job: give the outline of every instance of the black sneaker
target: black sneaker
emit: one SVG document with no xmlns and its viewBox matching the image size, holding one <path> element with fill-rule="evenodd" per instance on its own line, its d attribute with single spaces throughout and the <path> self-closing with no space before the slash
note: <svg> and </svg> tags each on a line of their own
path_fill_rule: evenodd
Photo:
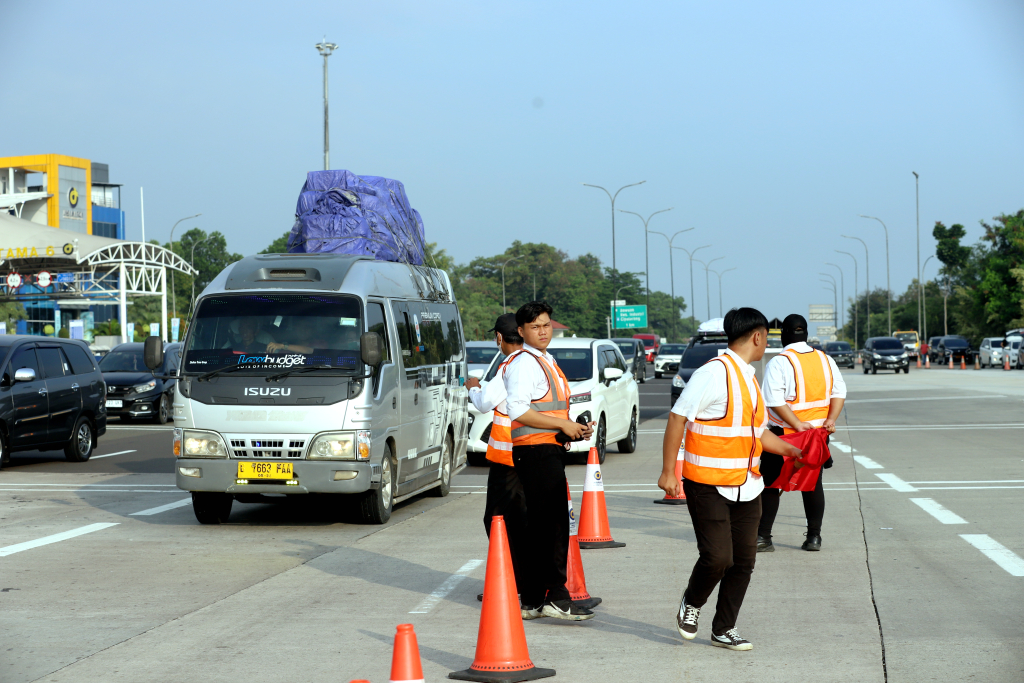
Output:
<svg viewBox="0 0 1024 683">
<path fill-rule="evenodd" d="M 751 650 L 753 646 L 750 642 L 744 639 L 740 636 L 735 628 L 733 628 L 720 635 L 712 634 L 711 644 L 715 646 L 727 648 L 731 650 L 742 651 Z"/>
<path fill-rule="evenodd" d="M 594 611 L 579 606 L 570 600 L 547 601 L 540 610 L 542 616 L 572 621 L 581 621 L 590 619 L 594 617 Z"/>
<path fill-rule="evenodd" d="M 805 534 L 807 537 L 801 547 L 804 551 L 820 551 L 822 540 L 820 535 L 816 534 Z"/>
<path fill-rule="evenodd" d="M 684 640 L 691 640 L 695 638 L 697 631 L 698 621 L 700 613 L 700 608 L 686 603 L 684 593 L 677 615 L 676 620 L 677 630 Z"/>
<path fill-rule="evenodd" d="M 770 537 L 757 536 L 757 545 L 756 552 L 760 553 L 763 552 L 774 552 L 775 548 Z"/>
</svg>

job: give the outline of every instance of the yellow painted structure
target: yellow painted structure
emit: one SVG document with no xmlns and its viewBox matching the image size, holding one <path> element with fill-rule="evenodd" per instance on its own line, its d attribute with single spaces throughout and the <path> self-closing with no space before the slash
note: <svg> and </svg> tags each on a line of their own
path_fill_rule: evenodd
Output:
<svg viewBox="0 0 1024 683">
<path fill-rule="evenodd" d="M 90 160 L 57 154 L 45 154 L 10 157 L 0 157 L 0 169 L 14 168 L 30 172 L 45 173 L 47 183 L 46 192 L 52 196 L 47 199 L 47 225 L 60 229 L 61 215 L 60 202 L 61 196 L 59 171 L 61 166 L 85 170 L 85 186 L 81 189 L 73 188 L 69 192 L 69 201 L 74 206 L 84 203 L 84 216 L 86 227 L 86 234 L 92 234 L 92 168 Z"/>
</svg>

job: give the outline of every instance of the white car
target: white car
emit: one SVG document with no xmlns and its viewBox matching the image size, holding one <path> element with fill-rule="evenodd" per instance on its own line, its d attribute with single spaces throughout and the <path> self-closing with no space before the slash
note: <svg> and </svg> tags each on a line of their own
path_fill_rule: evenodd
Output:
<svg viewBox="0 0 1024 683">
<path fill-rule="evenodd" d="M 633 453 L 636 448 L 639 417 L 639 389 L 636 381 L 626 369 L 626 361 L 613 341 L 582 338 L 556 338 L 547 349 L 555 358 L 570 385 L 570 419 L 576 420 L 582 413 L 590 411 L 591 421 L 597 422 L 594 435 L 587 441 L 575 442 L 570 445 L 569 452 L 587 454 L 592 446 L 597 448 L 600 462 L 604 462 L 607 443 L 615 443 L 620 453 Z M 475 453 L 485 453 L 490 433 L 492 412 L 481 414 L 469 403 L 470 423 L 468 451 Z M 494 377 L 503 358 L 500 353 L 493 361 L 481 381 L 502 381 Z"/>
<path fill-rule="evenodd" d="M 683 354 L 686 348 L 686 344 L 662 344 L 656 357 L 654 362 L 655 368 L 655 378 L 659 379 L 664 375 L 674 375 L 678 369 Z"/>
<path fill-rule="evenodd" d="M 468 371 L 471 372 L 475 370 L 486 370 L 495 356 L 501 354 L 496 341 L 492 340 L 490 341 L 467 341 L 466 346 Z"/>
</svg>

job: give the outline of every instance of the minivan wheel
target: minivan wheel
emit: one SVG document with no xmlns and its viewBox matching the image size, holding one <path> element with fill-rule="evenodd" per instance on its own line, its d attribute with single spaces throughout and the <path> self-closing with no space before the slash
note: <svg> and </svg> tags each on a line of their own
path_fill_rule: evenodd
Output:
<svg viewBox="0 0 1024 683">
<path fill-rule="evenodd" d="M 393 506 L 393 485 L 392 452 L 389 444 L 385 449 L 381 465 L 381 479 L 379 488 L 369 490 L 363 493 L 359 501 L 359 510 L 361 518 L 364 522 L 372 524 L 383 524 L 389 521 Z"/>
<path fill-rule="evenodd" d="M 869 368 L 866 362 L 863 365 L 863 374 L 868 374 L 869 372 Z"/>
<path fill-rule="evenodd" d="M 165 424 L 171 421 L 172 417 L 171 415 L 172 409 L 170 396 L 166 394 L 162 394 L 156 411 L 153 419 L 156 424 Z"/>
<path fill-rule="evenodd" d="M 444 497 L 448 495 L 450 491 L 452 468 L 453 447 L 450 434 L 447 434 L 442 445 L 440 467 L 440 484 L 436 487 L 430 490 L 431 494 L 437 497 Z"/>
<path fill-rule="evenodd" d="M 628 433 L 625 438 L 617 442 L 618 451 L 621 453 L 632 453 L 636 450 L 637 440 L 637 412 L 634 408 L 632 415 Z"/>
<path fill-rule="evenodd" d="M 220 524 L 228 521 L 234 497 L 227 493 L 205 492 L 192 492 L 192 499 L 194 512 L 197 519 L 201 524 Z"/>
<path fill-rule="evenodd" d="M 64 451 L 67 460 L 73 462 L 83 462 L 89 460 L 93 449 L 93 433 L 92 426 L 88 419 L 84 417 L 80 417 L 74 427 L 71 438 L 65 447 Z"/>
<path fill-rule="evenodd" d="M 0 469 L 10 464 L 10 452 L 8 451 L 4 435 L 2 431 L 0 431 Z"/>
<path fill-rule="evenodd" d="M 607 435 L 606 424 L 604 415 L 602 414 L 597 426 L 596 439 L 595 447 L 597 447 L 599 463 L 603 464 L 606 456 L 607 444 L 606 445 Z"/>
</svg>

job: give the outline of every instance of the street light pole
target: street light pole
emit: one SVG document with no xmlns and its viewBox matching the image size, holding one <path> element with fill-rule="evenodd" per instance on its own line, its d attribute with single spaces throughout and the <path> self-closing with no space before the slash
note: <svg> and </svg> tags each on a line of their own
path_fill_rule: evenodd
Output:
<svg viewBox="0 0 1024 683">
<path fill-rule="evenodd" d="M 916 252 L 917 270 L 918 292 L 918 331 L 922 330 L 922 312 L 923 290 L 921 280 L 920 242 L 920 223 L 919 200 L 919 177 L 918 172 L 912 172 L 915 178 L 915 199 L 916 221 L 917 253 Z"/>
<path fill-rule="evenodd" d="M 503 305 L 502 314 L 507 313 L 506 304 L 505 281 L 505 266 L 510 262 L 517 259 L 522 258 L 526 255 L 515 256 L 505 261 L 502 265 L 502 285 Z"/>
<path fill-rule="evenodd" d="M 839 250 L 835 250 L 836 252 L 848 255 L 853 259 L 855 267 L 855 286 L 854 293 L 855 305 L 854 309 L 855 319 L 855 324 L 854 345 L 855 349 L 859 346 L 858 311 L 858 306 L 856 305 L 856 301 L 858 294 L 858 265 L 855 256 L 851 253 Z"/>
<path fill-rule="evenodd" d="M 724 259 L 724 257 L 717 257 L 706 263 L 697 259 L 695 259 L 705 267 L 706 281 L 706 293 L 707 303 L 708 319 L 711 319 L 710 308 L 710 297 L 709 274 L 709 266 L 716 261 Z"/>
<path fill-rule="evenodd" d="M 694 230 L 694 228 L 690 228 L 684 230 L 678 231 L 669 238 L 667 234 L 655 231 L 648 231 L 650 232 L 665 237 L 669 244 L 670 268 L 671 298 L 672 303 L 671 307 L 673 311 L 671 327 L 673 335 L 675 334 L 677 318 L 678 318 L 678 310 L 675 305 L 674 288 L 674 273 L 673 256 L 672 251 L 674 239 L 680 234 Z"/>
<path fill-rule="evenodd" d="M 646 290 L 646 304 L 648 316 L 648 326 L 652 327 L 650 304 L 649 268 L 648 227 L 649 222 L 655 215 L 672 210 L 672 207 L 654 212 L 644 219 L 643 216 L 635 212 L 622 210 L 619 212 L 635 215 L 643 221 L 645 230 L 645 248 Z"/>
<path fill-rule="evenodd" d="M 871 216 L 860 215 L 860 217 L 877 220 L 882 225 L 885 232 L 886 246 L 887 285 L 888 313 L 888 335 L 892 336 L 891 305 L 892 295 L 889 277 L 889 245 L 887 228 L 884 223 L 879 218 Z"/>
<path fill-rule="evenodd" d="M 719 284 L 720 311 L 720 317 L 724 316 L 723 315 L 722 294 L 722 283 L 721 278 L 724 273 L 738 269 L 735 267 L 733 267 L 720 272 L 712 270 L 711 272 L 716 274 L 718 278 Z"/>
<path fill-rule="evenodd" d="M 611 224 L 612 230 L 612 248 L 613 270 L 617 270 L 616 261 L 615 232 L 615 200 L 620 192 L 624 189 L 645 183 L 647 181 L 642 181 L 632 184 L 626 185 L 618 189 L 613 196 L 605 187 L 584 183 L 583 186 L 592 187 L 605 191 L 611 202 L 611 212 L 612 220 Z"/>
<path fill-rule="evenodd" d="M 170 230 L 170 238 L 169 242 L 171 251 L 174 251 L 173 243 L 173 235 L 177 225 L 186 220 L 189 220 L 201 216 L 201 213 L 178 220 Z M 171 273 L 172 285 L 171 289 L 172 297 L 172 310 L 177 314 L 176 306 L 175 285 L 174 274 L 175 270 L 172 268 Z M 165 322 L 162 324 L 166 324 L 166 320 Z"/>
<path fill-rule="evenodd" d="M 837 306 L 837 297 L 835 284 L 834 277 L 831 284 L 827 281 L 823 280 L 819 281 L 828 286 L 826 289 L 831 289 L 834 294 L 834 311 Z M 834 313 L 833 325 L 836 325 L 835 312 Z"/>
<path fill-rule="evenodd" d="M 195 281 L 198 271 L 194 265 L 194 260 L 195 250 L 198 245 L 203 244 L 213 238 L 214 234 L 212 233 L 204 239 L 200 241 L 193 243 L 191 251 L 190 261 L 189 262 L 193 270 L 196 271 L 196 275 L 192 275 L 192 291 L 189 311 L 191 316 L 194 307 L 195 297 Z"/>
<path fill-rule="evenodd" d="M 840 298 L 842 298 L 844 302 L 844 308 L 840 310 L 841 327 L 845 329 L 845 284 L 844 280 L 845 280 L 842 268 L 836 264 L 832 263 L 825 263 L 838 269 L 840 276 Z"/>
<path fill-rule="evenodd" d="M 928 337 L 927 330 L 927 321 L 926 298 L 922 298 L 923 326 L 923 338 L 927 344 Z M 928 264 L 928 262 L 936 255 L 931 255 L 926 260 L 921 270 L 922 276 Z"/>
<path fill-rule="evenodd" d="M 615 317 L 617 314 L 617 308 L 619 307 L 615 302 L 619 300 L 618 296 L 622 289 L 627 287 L 630 285 L 622 285 L 617 289 L 614 297 L 612 303 L 612 322 L 613 324 L 612 329 L 618 329 L 614 323 L 618 322 Z"/>
<path fill-rule="evenodd" d="M 691 297 L 690 301 L 691 315 L 691 327 L 695 329 L 694 306 L 694 296 L 693 273 L 692 262 L 693 264 L 693 255 L 698 251 L 704 248 L 708 248 L 712 245 L 704 245 L 691 251 L 681 247 L 673 247 L 683 251 L 688 254 L 689 260 L 690 279 L 691 289 Z"/>
<path fill-rule="evenodd" d="M 323 57 L 323 81 L 324 103 L 324 170 L 330 170 L 329 153 L 329 122 L 328 99 L 328 58 L 339 45 L 326 42 L 325 36 L 323 41 L 315 46 L 319 52 Z"/>
<path fill-rule="evenodd" d="M 870 286 L 869 259 L 868 249 L 866 244 L 862 238 L 843 235 L 840 236 L 850 239 L 854 239 L 862 243 L 865 249 L 866 271 L 866 315 L 867 319 L 866 336 L 869 339 L 871 335 L 870 302 L 870 297 L 871 293 Z"/>
</svg>

